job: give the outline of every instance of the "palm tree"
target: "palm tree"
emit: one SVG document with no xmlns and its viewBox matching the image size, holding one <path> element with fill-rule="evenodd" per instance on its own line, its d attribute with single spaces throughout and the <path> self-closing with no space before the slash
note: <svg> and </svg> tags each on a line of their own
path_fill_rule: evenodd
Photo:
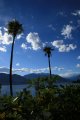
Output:
<svg viewBox="0 0 80 120">
<path fill-rule="evenodd" d="M 51 53 L 54 49 L 48 46 L 45 46 L 43 50 L 44 51 L 46 56 L 48 56 L 49 69 L 50 75 L 50 81 L 51 79 L 51 66 L 50 61 Z"/>
<path fill-rule="evenodd" d="M 22 24 L 20 24 L 17 20 L 13 20 L 9 22 L 8 25 L 8 34 L 11 34 L 13 38 L 12 46 L 11 51 L 10 65 L 10 95 L 13 96 L 12 83 L 12 68 L 13 58 L 13 54 L 14 44 L 16 36 L 22 33 L 23 31 Z"/>
</svg>

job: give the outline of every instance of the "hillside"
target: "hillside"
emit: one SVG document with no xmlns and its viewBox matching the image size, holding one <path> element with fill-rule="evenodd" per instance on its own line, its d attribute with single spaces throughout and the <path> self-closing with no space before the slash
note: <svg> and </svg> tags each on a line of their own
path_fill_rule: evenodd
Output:
<svg viewBox="0 0 80 120">
<path fill-rule="evenodd" d="M 26 78 L 25 78 L 22 76 L 15 74 L 13 74 L 12 78 L 12 82 L 14 85 L 23 84 L 27 84 L 27 82 Z M 8 85 L 9 83 L 9 74 L 1 73 L 0 74 L 0 84 L 4 85 Z"/>
<path fill-rule="evenodd" d="M 31 73 L 33 74 L 29 74 L 22 76 L 15 74 L 13 74 L 12 79 L 13 85 L 18 85 L 27 84 L 27 81 L 32 79 L 46 77 L 50 75 L 47 73 Z M 74 80 L 72 80 L 68 78 L 64 78 L 58 75 L 51 75 L 53 76 L 51 77 L 56 77 L 57 76 L 59 79 L 55 82 L 58 84 L 63 84 L 68 83 L 68 84 L 72 82 Z M 8 85 L 9 83 L 9 74 L 1 73 L 0 74 L 0 84 L 4 85 Z"/>
</svg>

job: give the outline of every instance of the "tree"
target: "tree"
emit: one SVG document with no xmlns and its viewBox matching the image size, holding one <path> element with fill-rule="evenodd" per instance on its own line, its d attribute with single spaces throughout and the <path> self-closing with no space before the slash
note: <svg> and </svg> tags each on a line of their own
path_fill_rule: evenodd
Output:
<svg viewBox="0 0 80 120">
<path fill-rule="evenodd" d="M 50 75 L 50 81 L 51 79 L 51 66 L 50 61 L 51 53 L 54 49 L 48 46 L 49 47 L 45 46 L 47 47 L 44 47 L 43 51 L 44 51 L 46 56 L 48 56 L 49 69 Z"/>
<path fill-rule="evenodd" d="M 22 33 L 23 31 L 22 24 L 20 24 L 17 20 L 13 20 L 9 22 L 8 25 L 8 34 L 11 34 L 13 38 L 12 46 L 11 51 L 10 65 L 10 81 L 9 79 L 10 85 L 10 95 L 13 96 L 12 83 L 12 68 L 13 58 L 13 54 L 14 44 L 16 36 Z"/>
</svg>

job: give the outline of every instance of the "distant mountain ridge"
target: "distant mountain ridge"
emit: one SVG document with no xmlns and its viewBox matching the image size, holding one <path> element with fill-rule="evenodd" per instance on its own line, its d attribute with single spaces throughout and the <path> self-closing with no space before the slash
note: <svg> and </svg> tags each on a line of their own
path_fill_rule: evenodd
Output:
<svg viewBox="0 0 80 120">
<path fill-rule="evenodd" d="M 12 84 L 16 85 L 21 84 L 27 84 L 27 82 L 26 78 L 25 78 L 22 76 L 15 74 L 13 74 L 12 77 Z M 0 74 L 0 84 L 4 85 L 8 85 L 9 83 L 9 74 L 1 73 Z"/>
<path fill-rule="evenodd" d="M 42 78 L 40 77 L 45 77 L 49 76 L 49 73 L 32 73 L 30 74 L 24 75 L 24 78 L 29 79 L 40 78 L 38 77 Z"/>
<path fill-rule="evenodd" d="M 80 74 L 76 74 L 66 77 L 63 78 L 68 78 L 66 79 L 70 78 L 69 79 L 74 81 L 80 79 Z"/>
<path fill-rule="evenodd" d="M 49 73 L 33 73 L 31 74 L 25 75 L 23 76 L 27 79 L 32 79 L 44 77 L 48 77 L 49 75 Z M 70 80 L 62 77 L 61 76 L 52 74 L 52 77 L 57 76 L 59 77 L 59 80 L 56 81 L 56 83 L 63 83 L 72 82 Z"/>
<path fill-rule="evenodd" d="M 14 75 L 13 73 L 12 80 L 13 85 L 20 85 L 27 84 L 27 81 L 31 79 L 37 78 L 41 77 L 40 78 L 49 76 L 49 73 L 31 73 L 33 74 L 29 74 L 22 76 L 15 74 Z M 5 85 L 9 85 L 9 74 L 1 73 L 0 74 L 0 84 Z M 56 76 L 59 76 L 59 80 L 58 80 L 55 82 L 60 84 L 61 83 L 70 83 L 73 81 L 68 78 L 64 78 L 58 75 Z M 56 75 L 51 75 L 54 76 Z M 78 79 L 78 76 L 77 77 Z"/>
</svg>

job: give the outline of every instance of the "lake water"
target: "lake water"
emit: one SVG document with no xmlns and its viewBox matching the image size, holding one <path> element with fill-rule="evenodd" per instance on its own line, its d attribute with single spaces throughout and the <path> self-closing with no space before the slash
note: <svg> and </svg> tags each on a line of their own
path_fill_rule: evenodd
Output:
<svg viewBox="0 0 80 120">
<path fill-rule="evenodd" d="M 35 91 L 34 87 L 30 88 L 27 88 L 27 86 L 28 85 L 13 85 L 13 94 L 15 97 L 17 93 L 21 91 L 25 88 L 26 88 L 29 90 L 30 90 L 31 94 L 34 96 L 35 95 Z M 2 85 L 1 88 L 1 95 L 7 94 L 5 95 L 10 95 L 10 89 L 9 85 Z"/>
<path fill-rule="evenodd" d="M 16 96 L 18 92 L 22 91 L 24 88 L 28 88 L 26 89 L 30 90 L 31 93 L 34 97 L 35 93 L 35 88 L 34 87 L 30 88 L 27 87 L 27 85 L 13 85 L 13 95 Z M 10 95 L 10 89 L 9 85 L 2 85 L 1 88 L 1 95 L 7 94 L 5 95 Z M 61 84 L 64 85 L 70 85 L 70 83 L 66 83 L 68 84 Z M 73 83 L 73 85 L 79 85 L 74 83 Z M 60 86 L 60 84 L 56 84 L 59 86 Z"/>
</svg>

